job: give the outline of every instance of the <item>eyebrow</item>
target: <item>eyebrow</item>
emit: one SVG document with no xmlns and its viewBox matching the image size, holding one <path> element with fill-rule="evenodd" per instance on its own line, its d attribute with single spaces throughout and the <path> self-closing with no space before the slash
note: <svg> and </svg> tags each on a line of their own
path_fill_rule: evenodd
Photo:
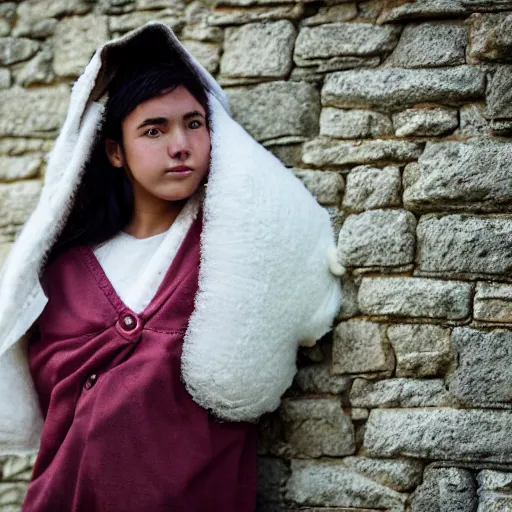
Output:
<svg viewBox="0 0 512 512">
<path fill-rule="evenodd" d="M 156 117 L 152 118 L 147 118 L 136 128 L 139 129 L 149 125 L 154 125 L 161 126 L 167 124 L 169 118 L 161 117 Z M 195 110 L 195 111 L 188 112 L 183 115 L 183 120 L 187 120 L 194 117 L 200 117 L 204 118 L 205 116 L 199 111 Z"/>
</svg>

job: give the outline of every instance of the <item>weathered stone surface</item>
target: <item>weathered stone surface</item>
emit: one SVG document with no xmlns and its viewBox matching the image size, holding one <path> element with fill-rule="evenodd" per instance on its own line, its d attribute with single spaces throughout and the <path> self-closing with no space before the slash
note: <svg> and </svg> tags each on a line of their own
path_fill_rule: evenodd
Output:
<svg viewBox="0 0 512 512">
<path fill-rule="evenodd" d="M 333 373 L 338 374 L 366 373 L 392 370 L 394 366 L 394 358 L 388 342 L 385 336 L 385 325 L 365 321 L 349 320 L 338 325 L 334 332 L 333 342 L 332 369 Z"/>
<path fill-rule="evenodd" d="M 438 218 L 432 214 L 421 218 L 417 228 L 418 244 L 418 253 L 417 257 L 421 271 L 435 273 L 444 273 L 448 272 L 459 273 L 502 274 L 508 275 L 512 269 L 512 218 L 486 218 L 478 216 L 456 215 L 450 215 Z"/>
<path fill-rule="evenodd" d="M 476 292 L 474 300 L 474 319 L 487 322 L 508 323 L 512 323 L 512 285 L 500 283 L 482 282 L 477 282 Z"/>
<path fill-rule="evenodd" d="M 406 495 L 397 492 L 343 466 L 342 462 L 330 461 L 292 461 L 292 474 L 287 483 L 287 498 L 300 505 L 350 507 L 366 507 L 390 509 L 394 507 L 400 510 L 406 499 Z"/>
<path fill-rule="evenodd" d="M 2 511 L 11 512 L 15 512 L 19 510 L 25 497 L 28 485 L 27 483 L 17 482 L 2 482 L 0 485 L 0 506 Z"/>
<path fill-rule="evenodd" d="M 357 300 L 357 289 L 354 281 L 349 275 L 345 275 L 342 280 L 342 292 L 343 300 L 342 305 L 337 318 L 340 320 L 348 319 L 357 315 L 359 311 Z M 335 231 L 338 235 L 339 230 Z M 336 241 L 337 244 L 337 238 Z"/>
<path fill-rule="evenodd" d="M 350 394 L 350 402 L 353 407 L 375 408 L 380 407 L 388 408 L 405 407 L 439 407 L 455 405 L 457 399 L 446 390 L 443 379 L 432 379 L 426 380 L 397 378 L 373 382 L 363 379 L 355 379 Z"/>
<path fill-rule="evenodd" d="M 115 14 L 117 15 L 125 13 L 132 12 L 135 8 L 135 0 L 99 0 L 98 5 L 99 11 L 105 14 Z"/>
<path fill-rule="evenodd" d="M 509 512 L 512 508 L 512 496 L 509 492 L 503 493 L 492 492 L 482 491 L 484 492 L 479 491 L 479 495 L 478 506 L 477 512 Z"/>
<path fill-rule="evenodd" d="M 417 460 L 397 459 L 374 459 L 363 457 L 347 457 L 342 460 L 344 465 L 373 480 L 381 484 L 400 492 L 407 491 L 417 486 L 421 481 L 423 470 L 423 464 Z"/>
<path fill-rule="evenodd" d="M 361 312 L 370 315 L 385 315 L 403 317 L 422 317 L 455 320 L 466 318 L 470 311 L 470 298 L 473 287 L 470 283 L 458 281 L 445 281 L 432 279 L 401 277 L 386 277 L 384 278 L 363 278 L 359 289 L 358 300 Z"/>
<path fill-rule="evenodd" d="M 387 336 L 393 348 L 396 359 L 396 377 L 429 377 L 443 374 L 453 362 L 453 355 L 450 340 L 450 329 L 434 325 L 404 324 L 402 325 L 389 325 L 387 332 Z"/>
<path fill-rule="evenodd" d="M 507 330 L 495 330 L 486 332 L 468 328 L 454 328 L 452 335 L 452 342 L 457 355 L 458 365 L 456 372 L 449 381 L 449 390 L 468 404 L 492 406 L 501 403 L 510 403 L 512 399 L 512 374 L 510 370 L 512 363 L 512 332 Z"/>
<path fill-rule="evenodd" d="M 8 69 L 0 68 L 0 89 L 5 89 L 10 87 L 11 83 L 11 77 L 10 72 Z"/>
<path fill-rule="evenodd" d="M 491 12 L 507 10 L 511 10 L 512 7 L 509 0 L 459 0 L 465 8 L 470 10 L 474 12 Z"/>
<path fill-rule="evenodd" d="M 334 456 L 340 456 L 352 454 L 355 450 L 353 426 L 349 415 L 343 411 L 340 399 L 336 398 L 324 398 L 320 399 L 286 399 L 282 402 L 280 413 L 284 423 L 285 441 L 288 446 L 287 454 L 299 458 L 319 457 L 323 455 Z"/>
<path fill-rule="evenodd" d="M 461 0 L 416 0 L 413 2 L 406 2 L 396 7 L 391 7 L 384 9 L 378 19 L 378 23 L 382 23 L 407 19 L 424 18 L 447 17 L 455 15 L 462 15 L 467 13 Z"/>
<path fill-rule="evenodd" d="M 29 154 L 29 155 L 14 157 L 0 156 L 0 181 L 11 181 L 36 177 L 42 165 L 42 154 Z"/>
<path fill-rule="evenodd" d="M 29 138 L 11 137 L 0 137 L 0 154 L 14 156 L 23 155 L 26 153 L 42 151 L 45 152 L 49 152 L 53 146 L 54 140 Z"/>
<path fill-rule="evenodd" d="M 27 90 L 17 86 L 4 90 L 0 90 L 0 136 L 44 136 L 54 135 L 64 120 L 69 102 L 69 87 L 65 85 Z"/>
<path fill-rule="evenodd" d="M 344 183 L 342 174 L 335 172 L 301 169 L 294 169 L 294 174 L 303 182 L 306 187 L 315 197 L 320 204 L 331 205 L 329 204 L 335 205 L 339 203 L 344 189 Z"/>
<path fill-rule="evenodd" d="M 27 86 L 37 84 L 48 84 L 53 80 L 54 76 L 52 68 L 53 58 L 53 52 L 52 48 L 49 44 L 44 43 L 41 49 L 16 75 L 16 83 L 23 86 Z"/>
<path fill-rule="evenodd" d="M 340 394 L 350 389 L 352 382 L 351 377 L 336 375 L 332 374 L 330 368 L 331 364 L 328 362 L 311 365 L 299 369 L 295 377 L 295 381 L 299 388 L 305 393 L 314 393 Z"/>
<path fill-rule="evenodd" d="M 9 184 L 0 184 L 0 230 L 14 226 L 23 224 L 35 207 L 43 184 L 38 180 L 28 180 Z"/>
<path fill-rule="evenodd" d="M 36 455 L 31 455 L 29 456 L 16 456 L 8 457 L 2 468 L 2 479 L 7 480 L 26 481 L 30 481 L 32 468 L 36 459 Z"/>
<path fill-rule="evenodd" d="M 512 119 L 508 120 L 491 120 L 489 124 L 490 124 L 491 134 L 498 136 L 508 136 L 512 135 Z"/>
<path fill-rule="evenodd" d="M 290 136 L 296 136 L 309 137 L 318 132 L 318 120 L 320 107 L 318 93 L 313 85 L 305 83 L 279 82 L 273 82 L 266 84 L 261 84 L 252 88 L 232 89 L 228 91 L 234 118 L 254 137 L 260 141 Z"/>
<path fill-rule="evenodd" d="M 346 179 L 346 188 L 342 204 L 343 208 L 356 212 L 373 209 L 396 206 L 400 206 L 401 202 L 401 176 L 399 168 L 394 166 L 388 166 L 381 169 L 368 166 L 360 166 L 351 170 Z"/>
<path fill-rule="evenodd" d="M 467 105 L 463 105 L 460 110 L 460 134 L 466 136 L 476 136 L 480 135 L 484 136 L 488 136 L 490 130 L 488 121 L 485 118 L 483 114 L 483 108 L 477 104 L 469 104 Z"/>
<path fill-rule="evenodd" d="M 512 66 L 500 66 L 490 78 L 487 90 L 486 105 L 486 116 L 492 119 L 512 117 Z"/>
<path fill-rule="evenodd" d="M 370 210 L 359 214 L 349 215 L 345 221 L 339 234 L 338 251 L 338 259 L 343 266 L 348 267 L 399 266 L 412 263 L 414 258 L 416 220 L 413 214 L 404 210 Z"/>
<path fill-rule="evenodd" d="M 173 0 L 171 3 L 169 0 L 135 0 L 135 6 L 137 10 L 145 10 L 160 9 L 167 8 L 171 6 L 175 8 L 179 5 L 180 11 L 184 7 L 182 2 Z"/>
<path fill-rule="evenodd" d="M 92 14 L 86 16 L 65 18 L 58 25 L 55 30 L 54 55 L 54 71 L 59 76 L 77 76 L 81 74 L 97 48 L 108 39 L 107 18 L 104 16 L 99 16 Z"/>
<path fill-rule="evenodd" d="M 454 109 L 441 108 L 421 109 L 408 109 L 393 115 L 393 124 L 395 128 L 397 136 L 439 136 L 451 132 L 457 128 L 458 124 L 458 112 Z"/>
<path fill-rule="evenodd" d="M 483 97 L 484 91 L 484 72 L 474 67 L 463 66 L 453 68 L 437 69 L 415 69 L 389 68 L 374 70 L 363 69 L 333 73 L 326 78 L 322 93 L 322 104 L 326 106 L 344 107 L 375 107 L 379 108 L 409 106 L 419 103 L 449 103 L 466 101 Z M 386 87 L 381 86 L 386 83 Z"/>
<path fill-rule="evenodd" d="M 166 24 L 173 30 L 177 30 L 183 25 L 184 9 L 184 4 L 180 2 L 173 2 L 168 4 L 170 7 L 166 9 L 157 11 L 141 11 L 123 14 L 109 17 L 109 27 L 111 32 L 121 34 L 137 28 L 145 24 L 150 21 L 159 21 Z"/>
<path fill-rule="evenodd" d="M 186 6 L 185 13 L 186 26 L 183 28 L 182 37 L 186 39 L 192 39 L 196 40 L 222 43 L 223 39 L 223 32 L 221 28 L 213 26 L 209 22 L 212 12 L 210 8 L 199 0 L 195 0 Z"/>
<path fill-rule="evenodd" d="M 226 30 L 224 45 L 224 53 L 221 60 L 220 71 L 223 76 L 231 77 L 283 78 L 290 72 L 292 64 L 291 56 L 296 35 L 295 28 L 291 22 L 283 20 L 269 23 L 251 23 L 238 28 L 231 28 Z"/>
<path fill-rule="evenodd" d="M 476 140 L 465 143 L 452 141 L 437 143 L 427 143 L 425 150 L 418 160 L 418 165 L 414 164 L 406 167 L 403 178 L 404 188 L 403 200 L 407 209 L 424 211 L 435 210 L 475 210 L 500 211 L 508 206 L 512 198 L 512 143 L 492 140 Z"/>
<path fill-rule="evenodd" d="M 182 40 L 183 44 L 198 61 L 211 73 L 215 73 L 218 67 L 220 58 L 220 47 L 214 44 L 189 40 Z"/>
<path fill-rule="evenodd" d="M 482 61 L 499 61 L 508 62 L 512 61 L 512 14 L 506 13 L 498 14 L 475 14 L 470 17 L 470 36 L 469 57 L 475 62 Z"/>
<path fill-rule="evenodd" d="M 370 56 L 379 55 L 393 49 L 398 41 L 399 28 L 394 26 L 380 26 L 364 23 L 331 23 L 314 27 L 303 27 L 300 31 L 296 41 L 294 53 L 294 60 L 297 65 L 308 65 L 307 61 L 313 59 L 327 59 L 342 56 Z"/>
<path fill-rule="evenodd" d="M 320 120 L 320 134 L 323 135 L 336 138 L 351 139 L 373 137 L 377 137 L 385 135 L 390 135 L 394 132 L 390 117 L 384 114 L 372 111 L 355 109 L 351 110 L 345 110 L 333 108 L 324 108 L 321 113 Z"/>
<path fill-rule="evenodd" d="M 480 489 L 485 490 L 498 491 L 511 489 L 510 488 L 512 485 L 512 472 L 504 472 L 486 469 L 479 472 L 477 476 L 477 480 Z"/>
<path fill-rule="evenodd" d="M 388 457 L 403 455 L 422 458 L 446 460 L 473 460 L 503 462 L 510 462 L 512 458 L 512 440 L 509 433 L 512 426 L 512 412 L 492 410 L 465 410 L 445 408 L 439 409 L 426 409 L 375 409 L 371 411 L 365 432 L 364 446 L 369 456 Z"/>
<path fill-rule="evenodd" d="M 265 502 L 272 501 L 280 501 L 282 492 L 284 491 L 284 486 L 291 472 L 287 464 L 286 464 L 281 460 L 273 458 L 259 457 L 258 460 L 258 476 L 257 499 L 259 501 Z"/>
<path fill-rule="evenodd" d="M 12 245 L 12 243 L 8 242 L 2 242 L 4 243 L 0 243 L 0 276 L 1 274 L 1 270 L 4 263 L 11 249 Z"/>
<path fill-rule="evenodd" d="M 467 27 L 459 24 L 445 23 L 423 23 L 407 25 L 404 29 L 397 47 L 386 62 L 387 65 L 409 68 L 424 67 L 453 66 L 465 64 L 465 51 L 467 35 Z"/>
<path fill-rule="evenodd" d="M 247 23 L 251 23 L 263 21 L 294 20 L 301 18 L 304 12 L 304 8 L 302 4 L 293 4 L 289 5 L 269 6 L 260 7 L 221 9 L 215 10 L 209 19 L 210 24 L 218 26 L 227 25 L 242 25 Z"/>
<path fill-rule="evenodd" d="M 422 145 L 418 143 L 398 140 L 374 140 L 361 142 L 357 141 L 353 142 L 337 141 L 321 137 L 307 142 L 303 145 L 303 159 L 304 163 L 318 166 L 333 165 L 364 164 L 376 163 L 380 162 L 405 163 L 417 159 L 420 155 L 422 151 Z"/>
<path fill-rule="evenodd" d="M 380 63 L 379 57 L 365 57 L 343 56 L 341 57 L 335 57 L 327 59 L 314 59 L 303 61 L 302 65 L 307 67 L 295 67 L 290 75 L 290 79 L 297 80 L 307 79 L 321 84 L 325 73 L 336 71 L 358 68 L 368 68 L 377 67 Z"/>
<path fill-rule="evenodd" d="M 412 503 L 411 512 L 475 512 L 478 500 L 476 493 L 476 487 L 473 475 L 468 469 L 453 468 L 427 468 L 425 472 L 424 481 L 416 490 L 413 496 Z"/>
<path fill-rule="evenodd" d="M 9 35 L 11 30 L 12 24 L 14 20 L 16 11 L 16 4 L 13 2 L 6 2 L 0 5 L 0 37 L 4 37 Z"/>
<path fill-rule="evenodd" d="M 357 17 L 358 13 L 358 9 L 355 3 L 351 3 L 347 4 L 322 6 L 315 15 L 304 19 L 302 23 L 306 26 L 312 26 L 330 23 L 338 23 L 351 20 Z"/>
<path fill-rule="evenodd" d="M 0 37 L 0 65 L 7 66 L 19 62 L 27 60 L 35 54 L 39 48 L 39 44 L 35 41 L 26 38 Z"/>
</svg>

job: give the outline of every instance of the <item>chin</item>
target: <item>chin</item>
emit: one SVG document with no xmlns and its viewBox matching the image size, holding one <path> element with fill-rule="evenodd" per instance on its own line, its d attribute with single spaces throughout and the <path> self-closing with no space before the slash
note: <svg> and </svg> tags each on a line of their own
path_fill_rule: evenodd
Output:
<svg viewBox="0 0 512 512">
<path fill-rule="evenodd" d="M 199 188 L 200 184 L 193 186 L 181 187 L 170 192 L 162 194 L 158 194 L 159 197 L 167 201 L 180 201 L 185 200 L 192 196 Z"/>
</svg>

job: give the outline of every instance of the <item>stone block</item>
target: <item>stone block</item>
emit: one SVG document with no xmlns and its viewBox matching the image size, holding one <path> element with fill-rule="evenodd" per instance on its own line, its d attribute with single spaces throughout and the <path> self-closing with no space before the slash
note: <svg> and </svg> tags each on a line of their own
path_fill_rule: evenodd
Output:
<svg viewBox="0 0 512 512">
<path fill-rule="evenodd" d="M 10 251 L 12 246 L 12 242 L 3 242 L 1 243 L 0 244 L 0 276 L 1 274 L 1 270 L 4 263 Z"/>
<path fill-rule="evenodd" d="M 417 69 L 385 68 L 373 70 L 369 69 L 352 70 L 333 73 L 327 76 L 322 91 L 322 105 L 327 106 L 332 106 L 340 108 L 370 108 L 375 107 L 380 109 L 412 106 L 417 103 L 447 103 L 466 102 L 470 100 L 483 98 L 484 94 L 484 72 L 476 67 L 464 66 L 459 66 L 454 68 L 434 69 Z M 386 83 L 386 87 L 381 86 Z"/>
<path fill-rule="evenodd" d="M 339 324 L 335 330 L 333 339 L 332 372 L 336 374 L 351 374 L 390 371 L 394 368 L 394 358 L 385 334 L 386 325 L 365 321 L 349 320 Z"/>
<path fill-rule="evenodd" d="M 417 460 L 399 459 L 374 459 L 359 456 L 355 457 L 347 457 L 343 459 L 343 464 L 349 468 L 379 483 L 397 491 L 402 492 L 410 490 L 416 487 L 421 481 L 423 470 L 423 464 Z"/>
<path fill-rule="evenodd" d="M 386 163 L 404 163 L 416 160 L 422 153 L 422 144 L 414 142 L 395 140 L 345 141 L 336 141 L 321 137 L 305 143 L 303 147 L 303 162 L 310 165 L 322 166 L 359 164 Z"/>
<path fill-rule="evenodd" d="M 397 136 L 440 136 L 454 131 L 458 126 L 458 111 L 454 109 L 440 108 L 434 108 L 426 109 L 418 108 L 416 109 L 408 109 L 393 115 L 393 123 Z"/>
<path fill-rule="evenodd" d="M 313 26 L 334 23 L 338 23 L 352 20 L 358 16 L 358 9 L 355 3 L 347 3 L 349 4 L 329 5 L 319 8 L 318 12 L 314 15 L 306 18 L 303 21 L 303 25 L 308 26 Z"/>
<path fill-rule="evenodd" d="M 480 492 L 479 490 L 479 494 L 478 507 L 477 512 L 510 512 L 512 509 L 512 497 L 509 492 L 505 493 L 490 492 L 486 491 Z"/>
<path fill-rule="evenodd" d="M 508 66 L 499 66 L 491 77 L 487 89 L 485 116 L 491 119 L 508 118 L 512 117 L 512 65 Z"/>
<path fill-rule="evenodd" d="M 457 401 L 454 396 L 447 391 L 443 379 L 431 379 L 425 380 L 401 378 L 372 382 L 364 379 L 355 379 L 350 394 L 350 402 L 353 407 L 375 408 L 380 407 L 386 408 L 409 407 L 442 407 L 455 405 Z"/>
<path fill-rule="evenodd" d="M 378 23 L 382 23 L 398 21 L 410 19 L 427 18 L 444 18 L 454 16 L 467 14 L 466 8 L 463 4 L 462 0 L 416 0 L 413 2 L 405 2 L 395 7 L 391 6 L 384 9 L 378 19 Z"/>
<path fill-rule="evenodd" d="M 209 23 L 214 26 L 235 25 L 242 25 L 250 23 L 269 21 L 288 20 L 296 20 L 301 18 L 304 13 L 304 8 L 302 4 L 292 4 L 288 5 L 268 6 L 245 8 L 233 8 L 227 9 L 223 8 L 215 10 L 209 19 Z"/>
<path fill-rule="evenodd" d="M 238 28 L 230 28 L 226 30 L 224 45 L 224 52 L 220 66 L 221 76 L 234 78 L 240 77 L 275 78 L 285 78 L 291 70 L 292 62 L 292 53 L 296 35 L 296 30 L 290 21 L 282 20 L 268 23 L 251 23 Z"/>
<path fill-rule="evenodd" d="M 460 133 L 464 136 L 488 136 L 490 133 L 490 129 L 488 121 L 485 118 L 483 114 L 483 108 L 477 104 L 469 104 L 467 105 L 463 105 L 460 110 Z"/>
<path fill-rule="evenodd" d="M 297 37 L 294 53 L 294 60 L 297 65 L 307 65 L 308 60 L 327 59 L 343 56 L 375 56 L 391 51 L 398 43 L 399 28 L 394 26 L 379 26 L 367 23 L 331 23 L 323 25 L 310 27 L 302 27 Z"/>
<path fill-rule="evenodd" d="M 4 37 L 0 37 L 0 65 L 7 66 L 19 62 L 25 61 L 31 58 L 39 49 L 39 44 L 35 41 L 26 38 Z"/>
<path fill-rule="evenodd" d="M 427 143 L 425 150 L 418 160 L 418 165 L 408 166 L 404 171 L 403 179 L 404 189 L 403 199 L 406 208 L 412 210 L 430 211 L 455 210 L 461 209 L 465 211 L 477 210 L 500 211 L 509 205 L 512 198 L 512 161 L 510 157 L 512 150 L 512 143 L 489 139 L 470 141 L 466 143 L 453 141 L 436 143 Z"/>
<path fill-rule="evenodd" d="M 344 188 L 344 181 L 342 175 L 337 172 L 322 171 L 303 169 L 294 169 L 294 174 L 303 182 L 306 187 L 315 197 L 320 204 L 331 205 L 336 205 L 340 203 Z"/>
<path fill-rule="evenodd" d="M 320 120 L 320 135 L 337 138 L 348 139 L 366 138 L 383 136 L 393 134 L 393 126 L 389 116 L 374 111 L 354 109 L 350 110 L 346 110 L 331 108 L 324 108 L 321 113 Z"/>
<path fill-rule="evenodd" d="M 54 136 L 64 121 L 69 101 L 69 85 L 59 85 L 52 87 L 40 87 L 36 89 L 25 89 L 15 86 L 5 90 L 0 90 L 0 136 L 31 137 L 45 137 Z"/>
<path fill-rule="evenodd" d="M 512 323 L 512 285 L 503 283 L 481 282 L 477 282 L 476 292 L 474 300 L 474 311 L 473 315 L 474 319 L 486 322 L 505 323 Z"/>
<path fill-rule="evenodd" d="M 53 52 L 52 48 L 49 44 L 44 43 L 40 51 L 17 72 L 15 76 L 16 83 L 23 86 L 28 86 L 38 84 L 47 84 L 52 82 L 54 78 L 54 74 L 52 69 L 53 59 Z"/>
<path fill-rule="evenodd" d="M 355 471 L 344 466 L 341 461 L 324 461 L 291 461 L 292 474 L 287 483 L 287 499 L 299 505 L 337 507 L 367 507 L 391 510 L 402 510 L 406 500 L 406 495 L 397 492 Z"/>
<path fill-rule="evenodd" d="M 18 156 L 0 156 L 0 181 L 12 181 L 36 177 L 42 165 L 42 154 L 28 154 L 30 155 Z"/>
<path fill-rule="evenodd" d="M 475 14 L 470 17 L 470 44 L 468 54 L 471 60 L 475 62 L 482 61 L 493 61 L 512 62 L 512 13 L 505 13 L 493 14 L 489 13 L 487 14 Z"/>
<path fill-rule="evenodd" d="M 258 457 L 258 475 L 257 500 L 261 502 L 276 501 L 280 501 L 282 493 L 287 480 L 291 472 L 287 464 L 283 461 L 279 459 L 264 457 Z"/>
<path fill-rule="evenodd" d="M 368 315 L 400 317 L 427 318 L 434 318 L 450 320 L 460 320 L 468 317 L 470 312 L 470 304 L 473 287 L 470 283 L 420 278 L 400 277 L 381 277 L 377 278 L 363 278 L 359 289 L 358 300 L 361 312 Z"/>
<path fill-rule="evenodd" d="M 396 377 L 430 377 L 444 374 L 453 362 L 453 356 L 450 339 L 450 329 L 434 325 L 408 324 L 390 325 L 387 331 L 387 336 L 395 354 L 396 360 Z"/>
<path fill-rule="evenodd" d="M 24 482 L 0 482 L 0 510 L 7 512 L 15 512 L 21 509 L 21 507 L 26 495 L 28 484 Z"/>
<path fill-rule="evenodd" d="M 0 89 L 6 89 L 10 87 L 11 83 L 11 74 L 9 70 L 4 68 L 0 68 Z"/>
<path fill-rule="evenodd" d="M 477 476 L 477 481 L 479 485 L 478 492 L 479 500 L 477 512 L 509 512 L 512 508 L 512 495 L 509 493 L 512 486 L 512 473 L 492 470 L 481 470 Z"/>
<path fill-rule="evenodd" d="M 281 404 L 280 413 L 284 426 L 284 439 L 287 446 L 286 452 L 287 456 L 299 458 L 307 458 L 325 456 L 340 456 L 353 454 L 355 450 L 354 431 L 350 416 L 343 411 L 340 399 L 336 398 L 324 398 L 302 399 L 284 399 Z"/>
<path fill-rule="evenodd" d="M 36 459 L 36 455 L 29 455 L 25 456 L 11 456 L 4 462 L 2 470 L 2 480 L 21 481 L 29 482 L 31 478 L 31 473 Z"/>
<path fill-rule="evenodd" d="M 512 269 L 512 218 L 489 218 L 455 214 L 438 218 L 432 214 L 421 218 L 417 228 L 418 245 L 417 258 L 421 272 L 436 273 L 457 273 L 462 274 L 469 273 L 499 275 L 504 273 L 507 277 Z"/>
<path fill-rule="evenodd" d="M 286 137 L 308 137 L 317 133 L 319 113 L 320 109 L 318 92 L 313 85 L 302 82 L 274 82 L 266 84 L 262 84 L 249 88 L 228 90 L 233 116 L 254 137 L 259 141 L 264 141 Z"/>
<path fill-rule="evenodd" d="M 496 406 L 512 403 L 512 374 L 510 370 L 512 363 L 512 331 L 505 330 L 480 331 L 466 327 L 464 328 L 454 328 L 452 335 L 452 341 L 457 357 L 458 365 L 456 371 L 451 377 L 449 383 L 449 390 L 467 404 L 476 405 Z"/>
<path fill-rule="evenodd" d="M 467 26 L 451 23 L 422 23 L 406 25 L 402 33 L 398 45 L 386 62 L 386 65 L 408 68 L 452 66 L 465 64 L 465 53 L 467 34 Z"/>
<path fill-rule="evenodd" d="M 166 9 L 157 11 L 140 11 L 127 13 L 109 17 L 109 28 L 112 33 L 121 34 L 135 29 L 145 24 L 150 21 L 158 21 L 166 24 L 174 31 L 179 30 L 183 24 L 184 10 L 184 3 L 175 1 L 167 3 L 170 7 Z"/>
<path fill-rule="evenodd" d="M 198 61 L 211 73 L 215 73 L 218 67 L 220 58 L 220 47 L 214 44 L 190 40 L 182 40 L 183 44 Z"/>
<path fill-rule="evenodd" d="M 401 179 L 400 168 L 393 166 L 388 166 L 381 169 L 368 166 L 360 166 L 351 170 L 346 179 L 346 188 L 342 205 L 344 209 L 356 212 L 373 209 L 397 206 L 401 206 Z"/>
<path fill-rule="evenodd" d="M 330 369 L 331 365 L 329 362 L 324 363 L 309 365 L 299 369 L 295 377 L 295 382 L 303 393 L 329 394 L 338 395 L 350 389 L 352 382 L 352 378 L 345 376 L 332 374 Z"/>
<path fill-rule="evenodd" d="M 371 457 L 394 457 L 402 455 L 418 458 L 464 461 L 488 461 L 506 463 L 512 462 L 512 439 L 509 433 L 512 426 L 512 411 L 486 410 L 468 410 L 445 408 L 425 408 L 421 409 L 372 409 L 366 428 L 364 446 L 367 455 Z"/>
<path fill-rule="evenodd" d="M 476 493 L 476 487 L 473 475 L 469 470 L 452 467 L 450 468 L 432 468 L 426 468 L 423 483 L 414 491 L 411 507 L 411 512 L 472 512 L 476 510 L 478 499 Z"/>
<path fill-rule="evenodd" d="M 412 263 L 414 258 L 416 220 L 413 214 L 404 210 L 370 210 L 359 214 L 349 215 L 346 219 L 339 234 L 338 251 L 338 258 L 341 264 L 346 267 L 400 266 Z"/>
<path fill-rule="evenodd" d="M 42 186 L 42 183 L 38 180 L 27 180 L 9 184 L 0 184 L 0 230 L 3 231 L 7 228 L 19 226 L 25 222 L 37 203 Z"/>
<path fill-rule="evenodd" d="M 342 305 L 337 318 L 340 320 L 348 319 L 355 316 L 359 313 L 359 309 L 357 301 L 357 288 L 353 278 L 346 273 L 341 282 L 342 286 L 342 296 L 343 298 Z M 339 229 L 335 231 L 338 235 Z M 336 244 L 338 238 L 336 236 Z"/>
<path fill-rule="evenodd" d="M 13 2 L 5 2 L 0 5 L 0 37 L 4 37 L 10 35 L 12 25 L 14 21 L 16 12 L 16 4 Z"/>
</svg>

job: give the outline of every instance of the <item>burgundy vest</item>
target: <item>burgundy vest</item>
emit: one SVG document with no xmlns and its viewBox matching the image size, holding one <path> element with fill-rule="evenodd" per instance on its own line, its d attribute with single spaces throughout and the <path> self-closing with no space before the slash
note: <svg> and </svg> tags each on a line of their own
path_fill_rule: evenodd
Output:
<svg viewBox="0 0 512 512">
<path fill-rule="evenodd" d="M 91 248 L 74 248 L 62 255 L 45 273 L 42 284 L 49 301 L 38 321 L 39 336 L 29 347 L 29 363 L 45 420 L 40 449 L 22 512 L 253 512 L 255 505 L 256 469 L 256 428 L 246 423 L 219 422 L 192 400 L 181 379 L 181 349 L 198 286 L 201 222 L 200 214 L 184 239 L 155 296 L 143 312 L 137 315 L 123 304 L 102 269 Z"/>
</svg>

